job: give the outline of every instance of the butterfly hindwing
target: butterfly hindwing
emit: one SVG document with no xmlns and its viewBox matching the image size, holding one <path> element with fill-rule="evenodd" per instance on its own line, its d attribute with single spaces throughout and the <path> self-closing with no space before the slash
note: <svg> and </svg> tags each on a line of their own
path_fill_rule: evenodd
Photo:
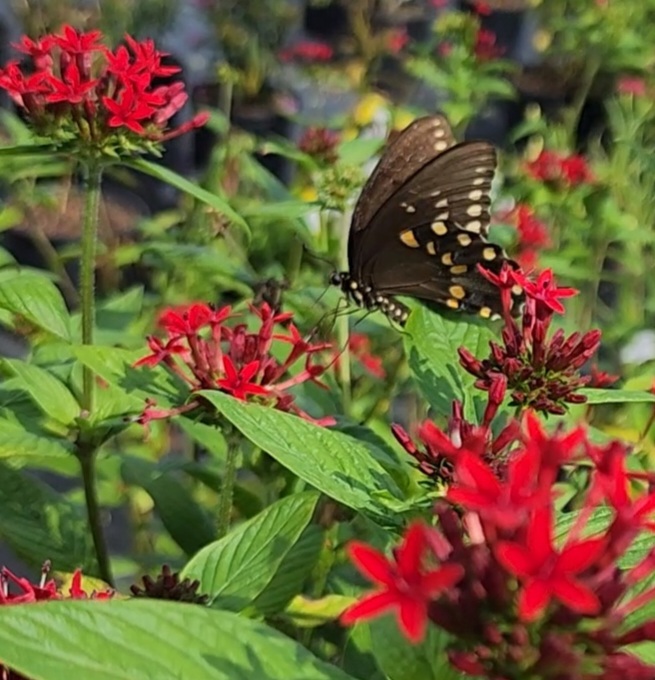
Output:
<svg viewBox="0 0 655 680">
<path fill-rule="evenodd" d="M 363 188 L 353 213 L 351 230 L 353 234 L 368 227 L 375 214 L 390 198 L 400 188 L 429 162 L 455 145 L 455 139 L 447 120 L 441 114 L 417 119 L 400 133 L 386 148 L 380 160 Z"/>
</svg>

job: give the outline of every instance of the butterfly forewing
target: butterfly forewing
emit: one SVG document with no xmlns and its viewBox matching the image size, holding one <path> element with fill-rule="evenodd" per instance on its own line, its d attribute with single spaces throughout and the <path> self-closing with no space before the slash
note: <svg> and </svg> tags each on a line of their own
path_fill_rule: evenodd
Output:
<svg viewBox="0 0 655 680">
<path fill-rule="evenodd" d="M 455 139 L 447 121 L 441 114 L 417 119 L 400 133 L 386 148 L 383 155 L 365 185 L 353 213 L 351 229 L 352 234 L 367 228 L 377 211 L 414 175 L 423 168 L 432 160 L 450 148 L 455 144 Z"/>
<path fill-rule="evenodd" d="M 355 208 L 348 247 L 350 271 L 336 280 L 356 303 L 369 308 L 380 308 L 395 319 L 406 318 L 406 307 L 401 314 L 393 295 L 407 295 L 445 306 L 451 309 L 477 313 L 486 318 L 502 313 L 499 290 L 479 272 L 479 265 L 498 274 L 505 262 L 516 268 L 500 247 L 488 242 L 486 237 L 490 220 L 490 192 L 496 165 L 496 153 L 493 146 L 485 142 L 465 142 L 457 145 L 444 118 L 437 116 L 418 120 L 403 132 L 388 148 L 365 187 Z M 522 291 L 516 290 L 514 302 L 517 310 L 522 299 Z"/>
</svg>

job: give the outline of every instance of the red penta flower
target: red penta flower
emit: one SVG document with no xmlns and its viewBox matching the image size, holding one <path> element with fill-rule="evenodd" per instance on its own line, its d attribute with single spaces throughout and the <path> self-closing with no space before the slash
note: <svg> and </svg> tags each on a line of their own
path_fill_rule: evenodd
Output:
<svg viewBox="0 0 655 680">
<path fill-rule="evenodd" d="M 499 286 L 505 324 L 502 333 L 502 344 L 490 341 L 490 357 L 479 360 L 465 348 L 459 348 L 460 362 L 465 369 L 477 378 L 476 386 L 487 391 L 492 385 L 492 375 L 501 374 L 506 377 L 513 404 L 556 414 L 565 413 L 565 403 L 582 403 L 587 399 L 575 391 L 589 382 L 589 376 L 581 376 L 579 371 L 594 354 L 600 343 L 600 331 L 593 330 L 584 334 L 574 333 L 567 338 L 560 328 L 548 339 L 548 333 L 553 314 L 565 310 L 559 300 L 574 295 L 578 292 L 571 288 L 561 288 L 556 285 L 551 270 L 546 270 L 537 276 L 536 281 L 527 277 L 524 273 L 505 265 L 498 275 L 479 268 L 484 277 Z M 521 312 L 521 327 L 512 316 L 512 293 L 523 291 L 526 299 Z"/>
<path fill-rule="evenodd" d="M 428 534 L 431 530 L 423 524 L 415 523 L 407 530 L 402 543 L 394 553 L 394 557 L 390 559 L 368 545 L 358 542 L 351 543 L 348 550 L 351 559 L 362 573 L 379 587 L 376 591 L 366 596 L 342 614 L 341 622 L 346 625 L 375 617 L 389 610 L 395 610 L 400 628 L 411 642 L 417 643 L 423 638 L 428 620 L 428 605 L 456 584 L 465 575 L 461 565 L 449 564 L 438 566 L 425 564 L 429 558 L 434 558 Z"/>
<path fill-rule="evenodd" d="M 94 590 L 90 593 L 86 592 L 83 587 L 82 577 L 82 571 L 78 568 L 73 574 L 68 593 L 70 599 L 84 599 L 103 600 L 112 599 L 116 592 L 112 589 L 107 589 L 99 591 Z"/>
<path fill-rule="evenodd" d="M 475 57 L 480 61 L 490 61 L 495 59 L 502 55 L 504 50 L 496 45 L 496 35 L 492 31 L 485 29 L 479 29 L 476 34 L 474 48 L 473 48 Z"/>
<path fill-rule="evenodd" d="M 331 60 L 334 54 L 331 46 L 324 42 L 304 40 L 297 43 L 292 46 L 281 51 L 279 55 L 280 59 L 285 62 L 297 61 L 307 63 L 313 63 L 326 62 Z"/>
<path fill-rule="evenodd" d="M 593 175 L 584 157 L 576 154 L 567 155 L 556 151 L 544 149 L 535 160 L 526 165 L 527 173 L 532 177 L 542 182 L 549 183 L 557 187 L 568 188 L 593 182 Z"/>
<path fill-rule="evenodd" d="M 552 512 L 550 508 L 536 511 L 529 525 L 524 542 L 500 542 L 496 547 L 496 554 L 501 563 L 523 583 L 518 602 L 518 613 L 523 620 L 530 621 L 539 617 L 552 600 L 557 600 L 573 612 L 592 615 L 600 611 L 601 603 L 593 588 L 577 577 L 599 559 L 605 548 L 605 541 L 601 538 L 594 538 L 567 544 L 559 551 L 553 545 L 552 524 Z"/>
<path fill-rule="evenodd" d="M 120 46 L 113 52 L 101 44 L 101 31 L 82 33 L 69 26 L 64 26 L 61 33 L 47 35 L 35 41 L 24 36 L 16 47 L 32 61 L 24 66 L 12 61 L 0 70 L 0 87 L 6 90 L 17 105 L 25 110 L 28 120 L 38 134 L 52 139 L 54 143 L 78 154 L 106 152 L 114 157 L 119 150 L 128 154 L 153 151 L 152 144 L 162 142 L 204 124 L 208 114 L 202 114 L 177 128 L 169 129 L 168 122 L 185 104 L 187 97 L 182 81 L 164 85 L 156 85 L 156 78 L 169 77 L 178 72 L 180 67 L 165 65 L 162 60 L 166 55 L 156 49 L 152 40 L 139 42 L 126 35 L 127 46 Z"/>
<path fill-rule="evenodd" d="M 259 324 L 259 330 L 251 333 L 245 323 L 232 324 L 231 307 L 215 308 L 202 303 L 194 303 L 187 306 L 164 310 L 159 317 L 159 325 L 167 337 L 163 339 L 151 336 L 147 339 L 150 353 L 135 362 L 135 366 L 155 366 L 160 364 L 186 384 L 191 392 L 191 397 L 182 404 L 168 409 L 157 408 L 153 401 L 148 402 L 139 422 L 145 424 L 153 420 L 188 412 L 200 407 L 200 402 L 192 397 L 195 391 L 217 389 L 241 400 L 253 400 L 273 405 L 277 409 L 289 411 L 310 419 L 295 403 L 290 389 L 308 380 L 324 387 L 319 380 L 325 369 L 322 365 L 313 362 L 316 356 L 330 347 L 328 343 L 313 343 L 303 337 L 290 321 L 293 315 L 289 313 L 275 313 L 266 302 L 250 309 Z M 274 333 L 274 327 L 282 322 L 288 325 L 286 332 Z M 334 419 L 327 418 L 317 421 L 323 424 L 332 423 Z M 278 352 L 285 345 L 289 346 L 285 355 Z M 304 359 L 304 367 L 298 370 L 297 365 Z"/>
</svg>

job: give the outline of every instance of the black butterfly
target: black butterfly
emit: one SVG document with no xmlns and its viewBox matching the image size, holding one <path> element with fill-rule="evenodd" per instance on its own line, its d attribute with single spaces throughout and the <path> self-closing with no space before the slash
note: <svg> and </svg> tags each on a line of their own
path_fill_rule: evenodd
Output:
<svg viewBox="0 0 655 680">
<path fill-rule="evenodd" d="M 496 154 L 493 146 L 483 141 L 456 142 L 446 119 L 440 115 L 419 118 L 401 132 L 387 148 L 363 189 L 353 213 L 348 245 L 349 272 L 333 272 L 331 281 L 359 306 L 371 310 L 378 309 L 403 326 L 409 314 L 409 308 L 393 299 L 392 295 L 405 295 L 488 318 L 494 317 L 502 312 L 499 290 L 479 273 L 478 264 L 495 273 L 499 272 L 504 261 L 517 268 L 500 247 L 486 240 L 490 218 L 490 189 L 496 166 Z M 519 308 L 522 298 L 520 286 L 513 290 L 515 310 Z"/>
</svg>

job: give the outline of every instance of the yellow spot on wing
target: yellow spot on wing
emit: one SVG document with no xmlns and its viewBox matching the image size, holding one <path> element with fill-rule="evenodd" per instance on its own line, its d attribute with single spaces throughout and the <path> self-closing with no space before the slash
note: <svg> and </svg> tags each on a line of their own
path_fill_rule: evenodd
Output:
<svg viewBox="0 0 655 680">
<path fill-rule="evenodd" d="M 431 224 L 431 228 L 434 233 L 439 236 L 442 236 L 448 233 L 448 229 L 446 225 L 441 221 L 436 221 Z"/>
<path fill-rule="evenodd" d="M 449 292 L 454 298 L 458 299 L 462 299 L 467 295 L 463 287 L 458 285 L 454 285 L 449 287 Z"/>
<path fill-rule="evenodd" d="M 403 243 L 409 247 L 414 248 L 419 248 L 420 246 L 412 230 L 400 233 L 400 238 Z"/>
</svg>

